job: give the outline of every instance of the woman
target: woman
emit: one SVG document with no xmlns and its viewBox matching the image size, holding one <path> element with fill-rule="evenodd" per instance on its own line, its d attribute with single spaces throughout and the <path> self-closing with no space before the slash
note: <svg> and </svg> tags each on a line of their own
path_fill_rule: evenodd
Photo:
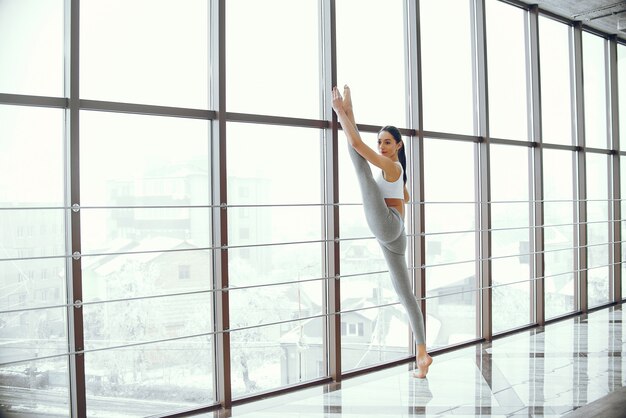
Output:
<svg viewBox="0 0 626 418">
<path fill-rule="evenodd" d="M 410 323 L 417 346 L 416 362 L 418 370 L 414 375 L 419 378 L 425 378 L 429 367 L 433 361 L 426 351 L 423 315 L 412 292 L 409 274 L 405 261 L 406 237 L 404 226 L 404 204 L 410 200 L 406 185 L 406 158 L 401 135 L 397 128 L 390 126 L 383 127 L 378 135 L 378 153 L 363 142 L 356 126 L 352 106 L 350 89 L 346 84 L 343 97 L 335 86 L 332 92 L 332 105 L 349 143 L 349 154 L 354 165 L 359 183 L 367 223 L 380 245 L 389 269 L 392 282 L 401 303 L 407 311 Z M 379 178 L 374 179 L 369 163 L 383 170 Z"/>
</svg>

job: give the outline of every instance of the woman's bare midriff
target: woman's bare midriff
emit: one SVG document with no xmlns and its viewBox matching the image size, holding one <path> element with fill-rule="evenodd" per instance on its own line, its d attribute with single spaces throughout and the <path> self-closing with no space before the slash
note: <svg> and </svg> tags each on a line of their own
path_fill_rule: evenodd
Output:
<svg viewBox="0 0 626 418">
<path fill-rule="evenodd" d="M 384 199 L 386 204 L 389 208 L 393 208 L 397 210 L 404 219 L 404 201 L 403 199 L 395 198 L 386 198 Z"/>
</svg>

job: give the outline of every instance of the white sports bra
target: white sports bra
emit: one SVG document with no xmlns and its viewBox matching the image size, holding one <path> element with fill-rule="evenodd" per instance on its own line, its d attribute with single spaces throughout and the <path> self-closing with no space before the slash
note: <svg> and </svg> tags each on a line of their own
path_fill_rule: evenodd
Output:
<svg viewBox="0 0 626 418">
<path fill-rule="evenodd" d="M 382 194 L 383 198 L 395 198 L 404 200 L 404 190 L 403 171 L 402 166 L 400 162 L 396 162 L 396 164 L 400 165 L 401 170 L 400 175 L 396 181 L 392 182 L 388 181 L 384 179 L 382 169 L 377 177 L 376 175 L 375 180 Z"/>
</svg>

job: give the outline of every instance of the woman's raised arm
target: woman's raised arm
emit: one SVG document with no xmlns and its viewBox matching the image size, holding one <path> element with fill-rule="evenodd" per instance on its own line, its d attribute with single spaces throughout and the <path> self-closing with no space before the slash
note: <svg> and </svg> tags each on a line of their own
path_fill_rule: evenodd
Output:
<svg viewBox="0 0 626 418">
<path fill-rule="evenodd" d="M 345 100 L 336 87 L 333 88 L 332 95 L 332 106 L 336 114 L 350 145 L 364 158 L 371 163 L 384 171 L 386 178 L 397 178 L 400 172 L 398 166 L 389 158 L 379 154 L 373 149 L 364 143 L 357 128 L 354 118 L 350 90 L 348 86 L 345 86 L 343 91 L 347 93 Z"/>
</svg>

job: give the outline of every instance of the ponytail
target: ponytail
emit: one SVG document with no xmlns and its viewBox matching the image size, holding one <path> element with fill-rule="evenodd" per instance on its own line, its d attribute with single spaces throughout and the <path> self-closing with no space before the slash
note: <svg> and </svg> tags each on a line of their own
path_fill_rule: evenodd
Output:
<svg viewBox="0 0 626 418">
<path fill-rule="evenodd" d="M 398 150 L 398 158 L 400 163 L 401 163 L 403 170 L 403 179 L 405 186 L 406 184 L 407 179 L 406 170 L 406 157 L 404 144 L 402 140 L 400 140 L 400 143 L 402 143 L 402 147 Z"/>
<path fill-rule="evenodd" d="M 385 131 L 390 133 L 393 137 L 396 143 L 401 143 L 402 147 L 398 151 L 398 159 L 403 169 L 403 180 L 405 185 L 407 180 L 406 169 L 406 159 L 405 148 L 401 133 L 400 133 L 399 129 L 394 126 L 388 125 L 382 128 L 379 132 Z"/>
</svg>

